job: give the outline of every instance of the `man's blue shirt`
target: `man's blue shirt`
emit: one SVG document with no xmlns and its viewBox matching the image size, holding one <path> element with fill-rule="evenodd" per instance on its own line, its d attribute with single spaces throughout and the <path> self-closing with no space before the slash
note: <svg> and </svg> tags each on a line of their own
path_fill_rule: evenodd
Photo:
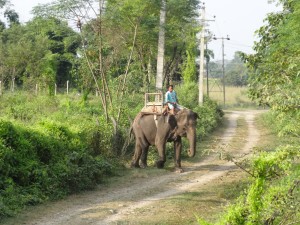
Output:
<svg viewBox="0 0 300 225">
<path fill-rule="evenodd" d="M 177 96 L 175 91 L 169 92 L 171 91 L 167 91 L 165 95 L 165 102 L 177 103 Z"/>
</svg>

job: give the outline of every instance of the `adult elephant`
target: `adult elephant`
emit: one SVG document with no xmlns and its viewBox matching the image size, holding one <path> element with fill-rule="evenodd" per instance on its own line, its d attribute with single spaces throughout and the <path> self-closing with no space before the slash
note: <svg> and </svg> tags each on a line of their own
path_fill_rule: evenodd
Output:
<svg viewBox="0 0 300 225">
<path fill-rule="evenodd" d="M 149 146 L 156 146 L 159 154 L 159 158 L 156 163 L 157 168 L 163 168 L 166 161 L 166 142 L 174 142 L 175 166 L 176 172 L 183 172 L 181 165 L 182 137 L 188 137 L 190 147 L 187 154 L 191 157 L 194 157 L 196 150 L 196 125 L 198 114 L 188 109 L 182 109 L 175 115 L 157 115 L 149 113 L 139 113 L 134 120 L 132 128 L 135 136 L 135 150 L 132 163 L 132 167 L 141 167 L 143 168 L 147 166 L 147 158 Z"/>
</svg>

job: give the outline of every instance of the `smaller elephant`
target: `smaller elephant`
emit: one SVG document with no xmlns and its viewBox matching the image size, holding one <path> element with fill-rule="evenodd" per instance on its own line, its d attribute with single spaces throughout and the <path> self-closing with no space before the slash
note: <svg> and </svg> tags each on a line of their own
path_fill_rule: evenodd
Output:
<svg viewBox="0 0 300 225">
<path fill-rule="evenodd" d="M 147 166 L 147 158 L 149 146 L 156 146 L 160 158 L 157 160 L 156 165 L 159 168 L 163 168 L 166 161 L 166 142 L 174 142 L 175 166 L 176 172 L 183 172 L 181 165 L 182 137 L 186 137 L 189 141 L 190 147 L 187 154 L 191 157 L 195 156 L 196 148 L 196 126 L 198 114 L 188 109 L 182 109 L 175 115 L 159 115 L 139 113 L 134 120 L 132 128 L 136 140 L 135 145 L 135 150 L 132 163 L 132 167 L 141 167 L 143 168 Z"/>
</svg>

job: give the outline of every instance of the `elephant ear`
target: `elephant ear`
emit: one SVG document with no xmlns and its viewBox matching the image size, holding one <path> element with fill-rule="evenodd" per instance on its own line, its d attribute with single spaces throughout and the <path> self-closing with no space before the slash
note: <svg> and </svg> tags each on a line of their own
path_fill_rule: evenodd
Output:
<svg viewBox="0 0 300 225">
<path fill-rule="evenodd" d="M 183 109 L 179 110 L 176 114 L 176 117 L 180 116 L 180 115 L 186 111 L 185 109 Z"/>
<path fill-rule="evenodd" d="M 169 118 L 168 117 L 167 121 L 172 128 L 175 128 L 177 125 L 177 121 L 175 116 L 174 115 L 170 115 L 168 116 Z"/>
<path fill-rule="evenodd" d="M 198 114 L 198 113 L 193 112 L 194 114 L 194 116 L 195 120 L 196 120 L 200 118 Z"/>
<path fill-rule="evenodd" d="M 200 118 L 198 114 L 197 113 L 192 111 L 192 110 L 187 109 L 183 109 L 181 110 L 178 112 L 177 112 L 176 116 L 177 120 L 179 118 L 181 114 L 186 113 L 191 119 L 191 117 L 195 120 L 199 119 Z"/>
<path fill-rule="evenodd" d="M 189 110 L 188 113 L 190 118 L 194 119 L 195 121 L 200 118 L 198 114 L 198 113 L 195 112 L 191 110 Z"/>
</svg>

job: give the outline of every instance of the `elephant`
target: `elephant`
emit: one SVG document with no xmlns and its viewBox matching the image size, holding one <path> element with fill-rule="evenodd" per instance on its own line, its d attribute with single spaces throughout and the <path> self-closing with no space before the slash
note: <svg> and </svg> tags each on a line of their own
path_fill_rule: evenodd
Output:
<svg viewBox="0 0 300 225">
<path fill-rule="evenodd" d="M 198 116 L 198 114 L 188 109 L 182 109 L 174 115 L 169 114 L 167 115 L 157 115 L 149 113 L 144 113 L 140 112 L 133 121 L 132 128 L 135 138 L 135 150 L 131 166 L 138 168 L 142 167 L 143 168 L 147 167 L 147 158 L 149 146 L 156 146 L 160 158 L 156 161 L 157 168 L 163 168 L 166 161 L 166 142 L 174 142 L 175 166 L 175 171 L 180 173 L 183 172 L 181 165 L 182 137 L 187 137 L 190 147 L 188 151 L 189 157 L 194 157 L 196 152 L 196 127 Z"/>
</svg>

